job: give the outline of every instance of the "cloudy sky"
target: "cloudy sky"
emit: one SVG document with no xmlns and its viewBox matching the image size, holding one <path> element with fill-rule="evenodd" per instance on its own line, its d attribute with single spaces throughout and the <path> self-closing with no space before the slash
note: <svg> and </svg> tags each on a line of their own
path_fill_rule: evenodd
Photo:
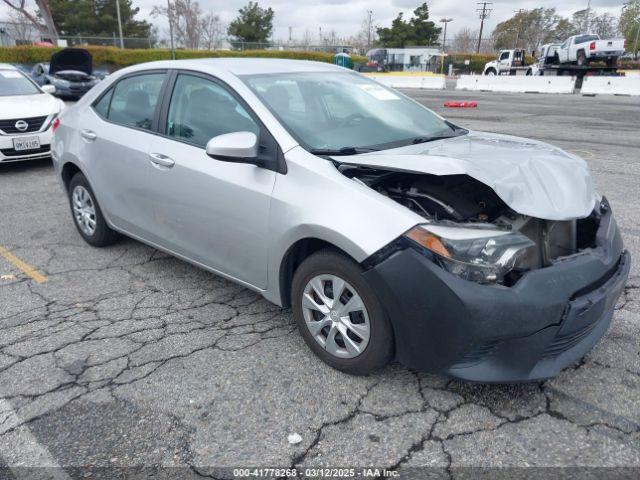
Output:
<svg viewBox="0 0 640 480">
<path fill-rule="evenodd" d="M 388 27 L 399 11 L 404 11 L 406 17 L 424 0 L 354 0 L 350 1 L 332 0 L 259 0 L 259 4 L 264 7 L 271 6 L 275 12 L 275 39 L 287 40 L 290 26 L 294 37 L 301 38 L 307 28 L 316 38 L 320 26 L 324 34 L 334 29 L 339 36 L 348 36 L 358 31 L 367 11 L 372 9 L 375 25 Z M 587 0 L 567 0 L 563 1 L 539 0 L 493 0 L 492 11 L 488 23 L 489 33 L 497 23 L 513 15 L 514 10 L 521 8 L 528 9 L 539 7 L 556 7 L 560 14 L 569 15 L 578 10 L 586 8 Z M 479 28 L 476 0 L 428 0 L 432 18 L 437 19 L 447 17 L 455 19 L 448 26 L 454 34 L 461 27 Z M 203 8 L 217 12 L 227 24 L 237 15 L 237 10 L 249 0 L 199 0 Z M 619 14 L 623 0 L 592 0 L 592 7 L 599 11 Z M 133 0 L 147 13 L 158 0 Z"/>
<path fill-rule="evenodd" d="M 316 39 L 320 26 L 325 34 L 334 29 L 339 36 L 347 36 L 357 33 L 368 9 L 373 11 L 374 25 L 388 27 L 399 11 L 403 11 L 407 17 L 424 0 L 354 0 L 350 1 L 330 0 L 257 0 L 262 7 L 271 6 L 275 12 L 274 26 L 275 30 L 274 36 L 276 40 L 286 40 L 291 26 L 294 38 L 301 38 L 307 29 Z M 529 9 L 539 7 L 556 7 L 559 13 L 567 16 L 578 10 L 586 8 L 587 0 L 567 0 L 563 1 L 539 0 L 493 0 L 493 10 L 487 23 L 488 33 L 499 22 L 512 16 L 515 10 L 520 8 Z M 454 18 L 453 22 L 449 24 L 450 32 L 454 33 L 462 27 L 478 28 L 479 20 L 476 11 L 476 0 L 428 0 L 432 18 L 437 19 L 445 17 Z M 219 14 L 225 23 L 230 22 L 237 14 L 237 10 L 246 4 L 249 0 L 198 0 L 203 9 L 213 11 Z M 140 18 L 145 18 L 160 25 L 161 35 L 166 28 L 165 23 L 149 17 L 149 13 L 154 5 L 167 0 L 133 0 L 134 4 L 141 7 Z M 608 12 L 619 15 L 623 0 L 591 0 L 592 7 L 601 12 Z M 5 10 L 0 7 L 0 19 Z"/>
</svg>

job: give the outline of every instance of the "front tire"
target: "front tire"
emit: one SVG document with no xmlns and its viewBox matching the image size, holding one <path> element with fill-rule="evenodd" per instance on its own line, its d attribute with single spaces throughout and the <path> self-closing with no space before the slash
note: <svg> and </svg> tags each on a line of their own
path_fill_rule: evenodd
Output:
<svg viewBox="0 0 640 480">
<path fill-rule="evenodd" d="M 118 240 L 118 234 L 107 225 L 94 193 L 88 181 L 84 175 L 80 172 L 75 174 L 68 187 L 70 207 L 75 226 L 82 237 L 87 243 L 95 247 L 103 247 L 108 246 L 114 243 Z"/>
<path fill-rule="evenodd" d="M 487 70 L 485 74 L 487 76 L 495 76 L 497 75 L 497 71 L 495 69 L 491 68 Z"/>
<path fill-rule="evenodd" d="M 393 333 L 385 312 L 374 291 L 362 275 L 363 270 L 357 263 L 340 253 L 330 250 L 322 250 L 310 256 L 299 266 L 293 277 L 291 302 L 295 321 L 306 343 L 319 358 L 332 367 L 347 373 L 357 375 L 366 375 L 386 366 L 393 356 Z"/>
</svg>

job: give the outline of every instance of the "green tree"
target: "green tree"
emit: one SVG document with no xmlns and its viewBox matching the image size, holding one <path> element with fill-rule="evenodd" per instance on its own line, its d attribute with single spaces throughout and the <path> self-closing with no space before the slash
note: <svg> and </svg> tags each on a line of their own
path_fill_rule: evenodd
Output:
<svg viewBox="0 0 640 480">
<path fill-rule="evenodd" d="M 118 22 L 116 4 L 116 0 L 49 0 L 49 6 L 56 26 L 61 35 L 71 35 L 102 36 L 109 37 L 118 32 Z M 132 5 L 132 0 L 120 0 L 120 7 L 123 35 L 133 37 L 149 37 L 151 32 L 151 24 L 144 20 L 135 20 L 135 15 L 139 12 L 139 8 Z"/>
<path fill-rule="evenodd" d="M 384 47 L 393 48 L 402 48 L 406 46 L 414 46 L 419 45 L 423 46 L 438 45 L 438 40 L 442 29 L 429 20 L 429 10 L 426 2 L 414 10 L 412 20 L 406 21 L 401 13 L 394 19 L 390 28 L 378 28 L 377 31 L 380 42 Z"/>
<path fill-rule="evenodd" d="M 228 28 L 228 34 L 239 41 L 262 43 L 267 41 L 273 30 L 273 22 L 274 12 L 270 7 L 266 9 L 261 8 L 257 2 L 250 1 L 248 5 L 239 10 L 239 15 L 235 20 L 231 22 Z"/>
<path fill-rule="evenodd" d="M 627 41 L 627 50 L 633 52 L 638 58 L 638 39 L 640 36 L 640 0 L 631 0 L 623 9 L 619 22 L 618 29 L 623 34 Z"/>
<path fill-rule="evenodd" d="M 570 22 L 557 14 L 555 8 L 538 8 L 518 13 L 510 19 L 498 24 L 492 33 L 495 49 L 510 49 L 517 46 L 531 52 L 536 50 L 542 45 L 547 43 L 564 41 L 566 37 L 574 34 L 573 28 Z"/>
<path fill-rule="evenodd" d="M 413 29 L 414 40 L 416 44 L 426 46 L 439 45 L 439 37 L 443 28 L 437 26 L 434 22 L 429 20 L 429 9 L 427 3 L 425 2 L 414 11 L 414 16 L 410 22 Z"/>
</svg>

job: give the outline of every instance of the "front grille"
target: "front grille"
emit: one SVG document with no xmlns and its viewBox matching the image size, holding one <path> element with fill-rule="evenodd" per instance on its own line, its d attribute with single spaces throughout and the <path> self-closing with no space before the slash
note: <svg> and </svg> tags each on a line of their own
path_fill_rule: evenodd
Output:
<svg viewBox="0 0 640 480">
<path fill-rule="evenodd" d="M 8 149 L 4 149 L 0 150 L 0 151 L 4 156 L 9 157 L 27 156 L 37 154 L 46 154 L 50 152 L 50 145 L 43 145 L 37 149 L 16 151 L 16 150 L 12 148 Z"/>
<path fill-rule="evenodd" d="M 0 130 L 7 134 L 19 134 L 39 131 L 43 124 L 47 118 L 47 116 L 43 116 L 39 117 L 23 118 L 19 118 L 4 120 L 0 120 Z M 21 120 L 27 123 L 28 127 L 24 130 L 20 130 L 14 125 Z"/>
</svg>

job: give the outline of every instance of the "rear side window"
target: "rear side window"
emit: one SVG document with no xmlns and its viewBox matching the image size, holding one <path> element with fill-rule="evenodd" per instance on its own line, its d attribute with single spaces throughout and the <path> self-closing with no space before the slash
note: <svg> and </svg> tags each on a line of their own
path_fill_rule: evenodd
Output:
<svg viewBox="0 0 640 480">
<path fill-rule="evenodd" d="M 153 118 L 162 85 L 165 78 L 165 73 L 151 73 L 126 78 L 118 82 L 114 88 L 107 116 L 110 121 L 128 126 L 150 130 L 152 125 Z"/>
<path fill-rule="evenodd" d="M 101 98 L 94 106 L 95 111 L 103 118 L 108 118 L 110 102 L 111 102 L 111 98 L 113 94 L 113 89 L 111 89 L 106 93 Z"/>
<path fill-rule="evenodd" d="M 588 42 L 592 41 L 597 40 L 600 38 L 596 35 L 582 35 L 575 38 L 575 44 L 579 44 Z"/>
</svg>

